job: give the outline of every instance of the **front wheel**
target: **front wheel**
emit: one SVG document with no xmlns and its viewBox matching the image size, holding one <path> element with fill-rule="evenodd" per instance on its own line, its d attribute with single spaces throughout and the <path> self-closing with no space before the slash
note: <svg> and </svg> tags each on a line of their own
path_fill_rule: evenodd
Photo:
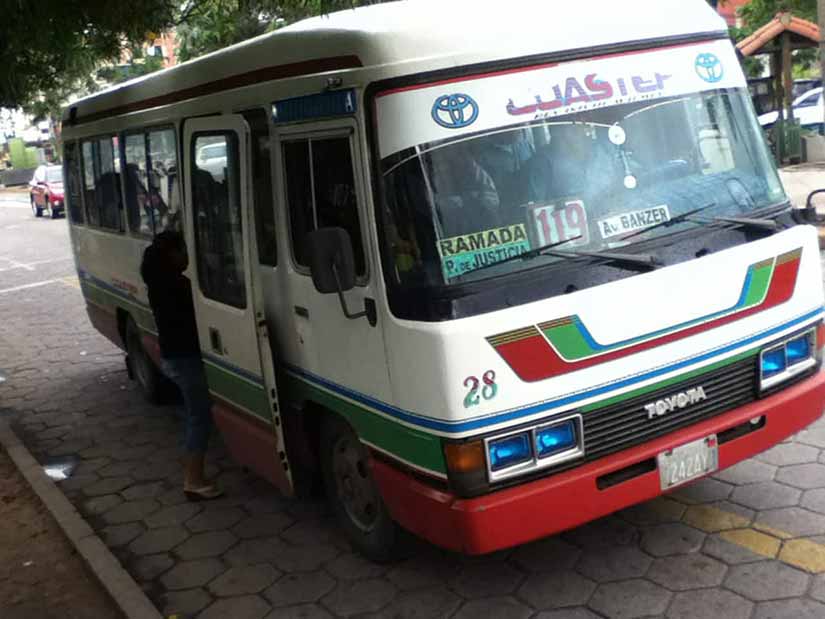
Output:
<svg viewBox="0 0 825 619">
<path fill-rule="evenodd" d="M 35 217 L 42 217 L 43 209 L 38 206 L 34 197 L 35 196 L 30 196 L 30 200 L 33 213 Z"/>
<path fill-rule="evenodd" d="M 389 515 L 371 471 L 368 451 L 349 426 L 337 417 L 328 417 L 323 424 L 321 440 L 321 465 L 326 493 L 337 519 L 345 531 L 349 540 L 358 551 L 373 561 L 382 562 L 390 561 L 398 556 L 399 529 Z"/>
<path fill-rule="evenodd" d="M 131 317 L 127 319 L 125 339 L 128 361 L 133 377 L 137 381 L 146 400 L 152 404 L 159 404 L 162 399 L 163 376 L 143 347 L 142 341 L 139 330 Z"/>
</svg>

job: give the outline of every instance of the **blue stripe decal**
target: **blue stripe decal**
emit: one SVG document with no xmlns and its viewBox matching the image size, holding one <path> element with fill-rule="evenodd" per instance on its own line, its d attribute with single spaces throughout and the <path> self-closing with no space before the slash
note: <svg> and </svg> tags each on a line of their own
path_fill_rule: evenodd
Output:
<svg viewBox="0 0 825 619">
<path fill-rule="evenodd" d="M 739 350 L 764 338 L 817 318 L 822 318 L 825 308 L 818 309 L 781 325 L 754 335 L 742 341 L 645 373 L 581 393 L 475 420 L 450 422 L 438 420 L 402 410 L 358 392 L 354 391 L 288 364 L 284 364 L 288 371 L 329 390 L 409 424 L 446 433 L 463 433 L 519 419 L 609 393 L 688 367 L 700 362 L 709 361 L 730 352 Z"/>
<path fill-rule="evenodd" d="M 152 309 L 147 305 L 143 303 L 133 296 L 127 294 L 121 290 L 81 269 L 78 269 L 78 274 L 80 277 L 81 284 L 85 282 L 96 286 L 103 289 L 108 292 L 148 311 Z M 90 282 L 86 282 L 86 280 L 90 280 Z"/>
</svg>

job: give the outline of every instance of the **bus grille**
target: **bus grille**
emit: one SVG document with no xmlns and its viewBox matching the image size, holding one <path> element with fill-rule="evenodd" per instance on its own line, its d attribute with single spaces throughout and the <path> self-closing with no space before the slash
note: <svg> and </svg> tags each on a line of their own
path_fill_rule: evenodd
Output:
<svg viewBox="0 0 825 619">
<path fill-rule="evenodd" d="M 585 414 L 583 418 L 584 430 L 585 460 L 589 461 L 637 445 L 751 402 L 757 398 L 758 389 L 757 368 L 758 355 L 727 366 L 608 407 Z M 682 409 L 677 409 L 650 420 L 645 405 L 699 386 L 703 388 L 707 398 Z"/>
</svg>

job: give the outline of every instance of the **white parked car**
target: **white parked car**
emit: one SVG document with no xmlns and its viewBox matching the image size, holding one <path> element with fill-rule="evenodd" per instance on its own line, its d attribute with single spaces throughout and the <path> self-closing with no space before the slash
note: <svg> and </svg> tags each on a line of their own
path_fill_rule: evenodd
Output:
<svg viewBox="0 0 825 619">
<path fill-rule="evenodd" d="M 793 110 L 795 119 L 799 120 L 802 127 L 809 127 L 814 128 L 825 123 L 825 105 L 823 105 L 823 88 L 820 87 L 809 90 L 797 98 L 793 103 Z M 779 115 L 777 111 L 773 111 L 759 116 L 759 122 L 764 127 L 771 127 L 777 120 Z"/>
</svg>

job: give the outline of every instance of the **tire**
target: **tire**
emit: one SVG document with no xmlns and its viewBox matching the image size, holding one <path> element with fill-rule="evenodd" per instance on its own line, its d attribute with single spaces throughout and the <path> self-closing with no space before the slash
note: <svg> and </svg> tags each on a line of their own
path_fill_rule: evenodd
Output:
<svg viewBox="0 0 825 619">
<path fill-rule="evenodd" d="M 350 427 L 339 418 L 331 415 L 324 420 L 321 432 L 321 467 L 326 494 L 337 519 L 352 544 L 361 554 L 376 562 L 388 562 L 399 557 L 401 534 L 399 527 L 390 517 L 371 472 L 369 453 Z"/>
<path fill-rule="evenodd" d="M 165 380 L 162 374 L 143 347 L 141 336 L 139 330 L 131 317 L 128 317 L 126 326 L 125 340 L 129 367 L 132 375 L 138 384 L 146 400 L 152 404 L 161 404 L 164 393 Z"/>
<path fill-rule="evenodd" d="M 34 196 L 30 196 L 30 200 L 33 213 L 35 217 L 42 217 L 43 211 L 43 209 L 37 206 Z"/>
</svg>

